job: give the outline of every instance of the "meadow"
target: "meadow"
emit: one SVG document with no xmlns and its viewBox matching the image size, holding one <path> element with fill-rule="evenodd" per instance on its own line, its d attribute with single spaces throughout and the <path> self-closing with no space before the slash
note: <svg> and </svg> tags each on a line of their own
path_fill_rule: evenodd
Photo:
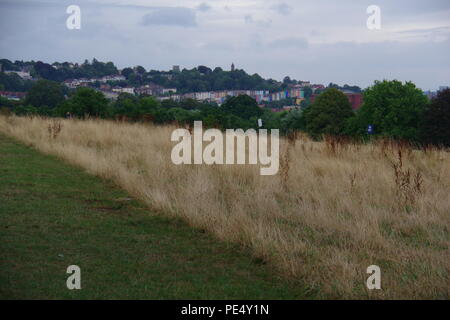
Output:
<svg viewBox="0 0 450 320">
<path fill-rule="evenodd" d="M 274 274 L 270 265 L 259 263 L 252 258 L 248 251 L 236 245 L 219 241 L 209 234 L 189 226 L 181 220 L 157 214 L 149 210 L 145 204 L 131 196 L 111 181 L 96 177 L 51 155 L 46 155 L 0 133 L 0 299 L 146 299 L 157 300 L 200 299 L 292 299 L 311 298 L 312 293 L 305 288 L 297 286 Z M 67 270 L 69 265 L 78 265 L 81 270 L 81 290 L 68 290 L 66 283 L 68 275 Z"/>
<path fill-rule="evenodd" d="M 280 172 L 275 176 L 260 176 L 259 166 L 243 165 L 173 165 L 170 156 L 174 143 L 170 141 L 171 134 L 177 127 L 90 119 L 86 120 L 70 120 L 4 116 L 0 116 L 0 132 L 16 139 L 46 154 L 53 155 L 94 175 L 112 181 L 148 206 L 148 210 L 167 217 L 180 218 L 196 229 L 203 230 L 223 242 L 235 244 L 249 250 L 254 259 L 273 267 L 280 276 L 319 294 L 318 298 L 407 299 L 449 299 L 450 191 L 450 152 L 433 148 L 418 150 L 403 144 L 382 140 L 366 144 L 360 144 L 329 138 L 322 142 L 313 141 L 300 134 L 281 141 Z M 371 265 L 381 266 L 381 290 L 368 290 L 366 286 L 366 268 Z"/>
</svg>

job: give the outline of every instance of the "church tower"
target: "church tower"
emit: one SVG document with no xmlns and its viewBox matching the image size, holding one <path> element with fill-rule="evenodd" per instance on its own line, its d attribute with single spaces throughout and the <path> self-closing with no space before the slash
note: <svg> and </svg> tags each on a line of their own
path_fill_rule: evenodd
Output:
<svg viewBox="0 0 450 320">
<path fill-rule="evenodd" d="M 231 66 L 231 71 L 235 71 L 235 66 L 233 62 Z"/>
</svg>

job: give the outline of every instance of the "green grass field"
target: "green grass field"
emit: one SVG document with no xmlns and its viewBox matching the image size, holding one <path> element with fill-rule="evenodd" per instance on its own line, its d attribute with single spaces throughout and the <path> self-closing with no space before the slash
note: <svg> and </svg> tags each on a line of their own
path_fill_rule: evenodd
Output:
<svg viewBox="0 0 450 320">
<path fill-rule="evenodd" d="M 229 244 L 219 242 L 200 230 L 194 230 L 181 221 L 167 218 L 151 213 L 143 204 L 129 198 L 126 193 L 111 183 L 92 176 L 51 156 L 43 155 L 32 149 L 0 135 L 0 298 L 5 299 L 295 299 L 310 298 L 314 295 L 302 287 L 278 278 L 270 267 L 252 259 L 250 253 Z M 66 270 L 69 265 L 78 265 L 81 269 L 81 290 L 68 290 L 66 286 Z"/>
</svg>

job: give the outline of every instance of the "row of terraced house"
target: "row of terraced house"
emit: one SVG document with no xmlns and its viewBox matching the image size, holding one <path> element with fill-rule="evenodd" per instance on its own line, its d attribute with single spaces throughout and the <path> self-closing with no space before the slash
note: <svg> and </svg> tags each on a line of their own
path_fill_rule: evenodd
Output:
<svg viewBox="0 0 450 320">
<path fill-rule="evenodd" d="M 165 88 L 156 84 L 149 84 L 137 87 L 126 86 L 128 87 L 112 86 L 107 82 L 114 81 L 122 81 L 126 80 L 124 76 L 118 75 L 113 75 L 100 78 L 67 80 L 63 83 L 70 88 L 74 88 L 82 86 L 89 86 L 96 82 L 102 83 L 97 90 L 101 91 L 108 99 L 116 99 L 122 93 L 126 93 L 141 96 L 153 96 L 160 100 L 164 100 L 171 99 L 176 101 L 180 101 L 186 99 L 192 99 L 203 102 L 214 102 L 219 105 L 223 104 L 228 97 L 235 97 L 241 95 L 247 95 L 255 99 L 258 104 L 283 100 L 289 98 L 294 100 L 294 105 L 300 105 L 305 98 L 305 87 L 309 87 L 313 90 L 326 88 L 323 85 L 306 82 L 291 86 L 285 90 L 271 93 L 269 90 L 228 90 L 186 93 L 182 94 L 178 93 L 176 88 Z M 348 92 L 344 92 L 355 111 L 362 105 L 362 95 L 358 93 Z M 311 99 L 313 103 L 317 95 L 313 95 Z"/>
<path fill-rule="evenodd" d="M 173 99 L 171 100 L 180 101 L 186 99 L 192 99 L 204 102 L 214 102 L 220 105 L 229 97 L 235 97 L 241 95 L 247 95 L 255 99 L 259 105 L 260 103 L 278 101 L 290 98 L 294 100 L 296 105 L 300 105 L 301 101 L 305 100 L 305 94 L 304 87 L 300 85 L 297 85 L 282 91 L 272 93 L 267 90 L 224 90 L 216 91 L 196 92 L 180 94 L 175 88 L 165 88 L 155 84 L 149 84 L 147 85 L 134 88 L 132 87 L 115 87 L 101 86 L 100 89 L 106 96 L 111 96 L 111 92 L 117 96 L 121 93 L 128 93 L 140 96 L 152 96 L 156 97 L 160 100 Z M 313 90 L 318 88 L 323 89 L 324 85 L 312 85 L 311 87 Z"/>
</svg>

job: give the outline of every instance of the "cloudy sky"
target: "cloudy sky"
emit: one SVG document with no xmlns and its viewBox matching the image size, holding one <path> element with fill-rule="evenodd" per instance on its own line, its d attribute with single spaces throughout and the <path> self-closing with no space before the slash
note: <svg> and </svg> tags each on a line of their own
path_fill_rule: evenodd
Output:
<svg viewBox="0 0 450 320">
<path fill-rule="evenodd" d="M 365 87 L 377 79 L 411 80 L 424 90 L 436 89 L 441 85 L 450 85 L 450 0 L 339 0 L 149 0 L 0 0 L 0 57 L 12 60 L 41 60 L 45 62 L 66 61 L 81 62 L 94 57 L 102 61 L 112 61 L 119 67 L 142 65 L 147 69 L 168 70 L 174 65 L 190 68 L 200 65 L 229 69 L 232 62 L 248 72 L 280 80 L 287 75 L 292 78 L 320 83 L 356 84 Z M 66 26 L 67 15 L 66 10 L 69 5 L 78 5 L 81 9 L 81 30 L 69 30 Z M 381 10 L 381 30 L 368 30 L 366 23 L 370 15 L 366 11 L 369 5 L 378 5 Z"/>
</svg>

